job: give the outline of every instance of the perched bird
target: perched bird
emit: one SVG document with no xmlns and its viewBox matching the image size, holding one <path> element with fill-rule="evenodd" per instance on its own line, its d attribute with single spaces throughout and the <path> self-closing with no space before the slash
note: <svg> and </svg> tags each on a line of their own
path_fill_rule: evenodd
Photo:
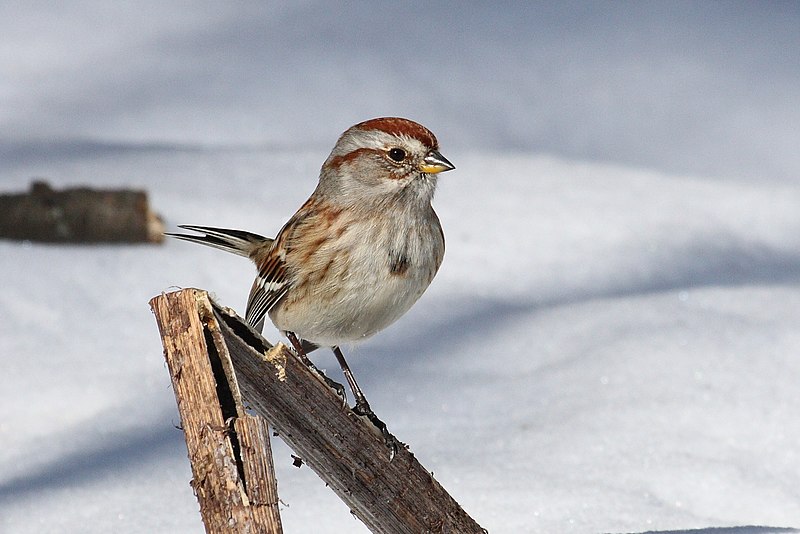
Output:
<svg viewBox="0 0 800 534">
<path fill-rule="evenodd" d="M 250 258 L 256 265 L 258 272 L 249 295 L 245 319 L 260 332 L 266 315 L 286 335 L 300 356 L 310 364 L 305 354 L 319 346 L 331 347 L 353 392 L 356 412 L 367 416 L 386 433 L 385 426 L 374 414 L 348 366 L 339 347 L 343 343 L 364 339 L 387 327 L 408 311 L 430 284 L 442 262 L 445 246 L 440 222 L 431 205 L 439 173 L 455 168 L 440 152 L 435 136 L 424 126 L 405 118 L 377 118 L 354 125 L 342 134 L 322 167 L 316 189 L 273 239 L 245 231 L 188 225 L 179 226 L 203 235 L 167 234 L 177 238 L 217 248 Z"/>
</svg>

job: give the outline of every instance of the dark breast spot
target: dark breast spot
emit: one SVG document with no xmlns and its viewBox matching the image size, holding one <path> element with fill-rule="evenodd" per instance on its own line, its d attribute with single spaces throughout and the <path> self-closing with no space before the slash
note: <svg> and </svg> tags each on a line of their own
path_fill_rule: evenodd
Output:
<svg viewBox="0 0 800 534">
<path fill-rule="evenodd" d="M 389 262 L 390 274 L 400 276 L 404 275 L 408 270 L 410 266 L 408 258 L 405 254 L 395 251 L 390 251 L 389 256 Z"/>
</svg>

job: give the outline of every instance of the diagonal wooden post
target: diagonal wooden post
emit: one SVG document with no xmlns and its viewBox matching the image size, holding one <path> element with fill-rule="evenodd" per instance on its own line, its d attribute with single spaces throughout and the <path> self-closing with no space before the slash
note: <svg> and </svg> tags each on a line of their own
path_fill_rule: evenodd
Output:
<svg viewBox="0 0 800 534">
<path fill-rule="evenodd" d="M 206 292 L 190 289 L 155 297 L 150 302 L 158 324 L 186 439 L 193 475 L 192 486 L 198 499 L 202 518 L 208 533 L 253 533 L 280 534 L 282 530 L 278 506 L 278 499 L 267 423 L 263 418 L 246 414 L 227 350 Z"/>
</svg>

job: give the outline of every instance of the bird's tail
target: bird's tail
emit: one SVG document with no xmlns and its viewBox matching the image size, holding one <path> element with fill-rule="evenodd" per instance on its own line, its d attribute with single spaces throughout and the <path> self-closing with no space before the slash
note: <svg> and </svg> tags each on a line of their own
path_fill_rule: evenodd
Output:
<svg viewBox="0 0 800 534">
<path fill-rule="evenodd" d="M 246 257 L 250 257 L 255 248 L 271 243 L 274 240 L 254 233 L 239 230 L 189 225 L 179 225 L 179 228 L 200 233 L 205 235 L 198 235 L 171 233 L 164 233 L 168 236 L 187 241 L 201 244 Z"/>
</svg>

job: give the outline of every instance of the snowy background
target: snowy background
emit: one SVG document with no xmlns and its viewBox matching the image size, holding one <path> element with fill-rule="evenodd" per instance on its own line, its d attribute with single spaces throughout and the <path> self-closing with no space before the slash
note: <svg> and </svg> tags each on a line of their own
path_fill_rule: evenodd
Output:
<svg viewBox="0 0 800 534">
<path fill-rule="evenodd" d="M 58 186 L 143 187 L 168 224 L 213 224 L 273 234 L 315 187 L 317 171 L 340 132 L 358 121 L 381 115 L 404 115 L 430 126 L 457 170 L 442 176 L 435 204 L 449 242 L 443 269 L 423 299 L 398 324 L 349 351 L 351 363 L 375 410 L 476 520 L 493 533 L 571 533 L 705 531 L 752 534 L 800 526 L 800 6 L 796 3 L 471 3 L 177 2 L 47 2 L 8 0 L 0 4 L 0 190 L 25 190 L 34 176 Z M 149 298 L 175 286 L 208 288 L 223 303 L 242 310 L 254 271 L 243 259 L 177 241 L 158 246 L 75 247 L 0 242 L 0 441 L 0 532 L 202 532 L 182 435 Z M 274 443 L 286 533 L 366 532 L 308 467 L 293 468 L 287 447 Z M 332 355 L 319 351 L 314 359 L 339 379 Z"/>
</svg>

